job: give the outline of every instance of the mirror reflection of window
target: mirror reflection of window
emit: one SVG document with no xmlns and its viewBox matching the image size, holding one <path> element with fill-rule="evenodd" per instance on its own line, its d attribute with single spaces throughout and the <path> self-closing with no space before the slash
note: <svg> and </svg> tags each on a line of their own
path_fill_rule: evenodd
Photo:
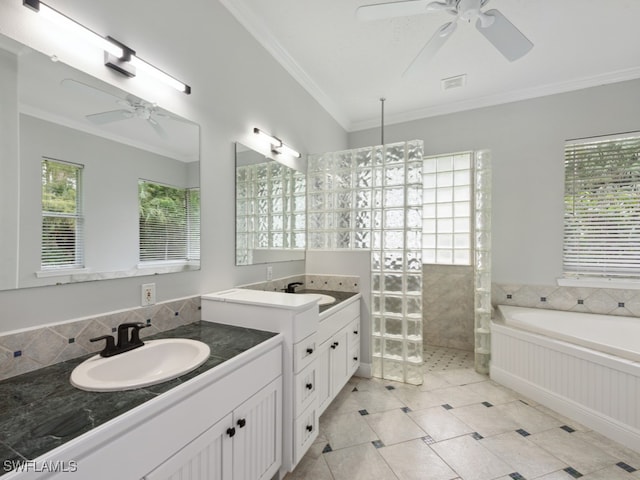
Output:
<svg viewBox="0 0 640 480">
<path fill-rule="evenodd" d="M 199 260 L 200 254 L 200 232 L 199 226 L 200 210 L 200 193 L 198 188 L 183 188 L 166 185 L 144 180 L 139 180 L 139 262 L 158 262 Z"/>
<path fill-rule="evenodd" d="M 84 268 L 84 219 L 81 199 L 83 166 L 66 162 L 44 158 L 42 162 L 42 210 L 41 265 L 42 269 L 72 268 Z"/>
</svg>

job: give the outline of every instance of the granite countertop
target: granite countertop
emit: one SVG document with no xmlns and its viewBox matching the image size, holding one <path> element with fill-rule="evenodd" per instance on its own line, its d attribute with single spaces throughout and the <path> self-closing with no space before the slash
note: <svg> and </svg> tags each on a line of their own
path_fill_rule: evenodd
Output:
<svg viewBox="0 0 640 480">
<path fill-rule="evenodd" d="M 209 345 L 211 349 L 210 357 L 204 364 L 191 372 L 166 382 L 134 390 L 117 392 L 88 392 L 77 389 L 70 384 L 69 379 L 72 370 L 93 354 L 57 364 L 11 378 L 0 382 L 0 477 L 8 471 L 7 465 L 26 460 L 31 460 L 67 442 L 196 376 L 277 335 L 277 333 L 200 321 L 157 334 L 144 340 L 179 337 L 200 340 Z"/>
<path fill-rule="evenodd" d="M 353 292 L 333 291 L 327 290 L 305 289 L 297 289 L 295 293 L 304 294 L 321 294 L 333 296 L 337 300 L 333 304 L 321 305 L 319 307 L 319 312 L 321 313 L 331 308 L 336 306 L 342 302 L 358 294 L 359 293 Z"/>
</svg>

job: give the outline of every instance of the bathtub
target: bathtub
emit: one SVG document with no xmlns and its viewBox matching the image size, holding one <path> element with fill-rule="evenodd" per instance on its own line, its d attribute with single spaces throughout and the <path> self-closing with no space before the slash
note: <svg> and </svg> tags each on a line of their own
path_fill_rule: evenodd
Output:
<svg viewBox="0 0 640 480">
<path fill-rule="evenodd" d="M 640 452 L 640 318 L 590 314 L 499 305 L 496 317 L 491 324 L 491 354 L 490 375 L 492 379 L 606 436 Z"/>
</svg>

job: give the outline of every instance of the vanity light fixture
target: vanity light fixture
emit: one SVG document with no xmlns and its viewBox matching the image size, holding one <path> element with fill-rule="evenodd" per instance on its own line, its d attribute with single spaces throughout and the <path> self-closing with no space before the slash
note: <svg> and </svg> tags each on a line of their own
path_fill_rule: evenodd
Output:
<svg viewBox="0 0 640 480">
<path fill-rule="evenodd" d="M 301 158 L 302 154 L 292 148 L 280 140 L 280 139 L 265 132 L 256 127 L 253 130 L 255 134 L 260 136 L 269 141 L 271 145 L 271 149 L 272 153 L 277 154 L 285 154 L 290 155 L 296 158 Z"/>
<path fill-rule="evenodd" d="M 128 77 L 135 77 L 137 70 L 145 73 L 186 94 L 191 94 L 191 87 L 181 82 L 152 65 L 136 56 L 135 51 L 111 37 L 105 38 L 49 6 L 39 0 L 23 0 L 23 5 L 40 14 L 76 35 L 80 36 L 98 47 L 103 49 L 105 53 L 105 66 L 110 68 Z"/>
</svg>

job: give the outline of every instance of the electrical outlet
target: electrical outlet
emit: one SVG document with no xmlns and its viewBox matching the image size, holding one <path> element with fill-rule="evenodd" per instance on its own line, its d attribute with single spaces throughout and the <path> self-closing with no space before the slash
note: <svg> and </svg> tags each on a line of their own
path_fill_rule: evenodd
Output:
<svg viewBox="0 0 640 480">
<path fill-rule="evenodd" d="M 149 284 L 145 284 L 141 285 L 141 305 L 144 306 L 154 305 L 156 302 L 156 296 L 155 283 L 151 283 Z"/>
<path fill-rule="evenodd" d="M 269 281 L 273 279 L 273 267 L 271 266 L 267 266 L 266 269 L 266 280 Z"/>
</svg>

